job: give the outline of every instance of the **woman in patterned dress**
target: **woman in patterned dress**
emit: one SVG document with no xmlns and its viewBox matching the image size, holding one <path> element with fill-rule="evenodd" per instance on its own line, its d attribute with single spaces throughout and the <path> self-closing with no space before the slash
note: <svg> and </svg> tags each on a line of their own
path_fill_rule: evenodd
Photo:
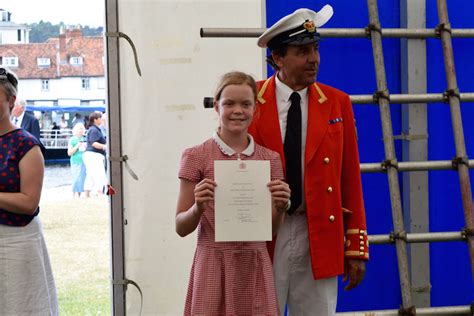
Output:
<svg viewBox="0 0 474 316">
<path fill-rule="evenodd" d="M 185 150 L 182 156 L 179 173 L 180 187 L 176 217 L 176 232 L 183 237 L 198 229 L 198 241 L 190 277 L 184 315 L 279 315 L 271 263 L 265 242 L 215 242 L 214 209 L 214 189 L 217 185 L 214 179 L 214 160 L 269 160 L 271 167 L 271 180 L 268 184 L 272 199 L 272 230 L 275 234 L 284 217 L 289 204 L 290 191 L 288 185 L 281 180 L 284 179 L 280 157 L 277 153 L 254 143 L 253 138 L 246 132 L 255 112 L 256 88 L 254 79 L 249 75 L 239 72 L 232 72 L 223 76 L 215 94 L 214 109 L 218 113 L 220 126 L 214 136 L 201 144 Z"/>
<path fill-rule="evenodd" d="M 43 236 L 42 226 L 38 216 L 44 169 L 44 162 L 41 150 L 42 145 L 35 137 L 26 131 L 14 125 L 10 120 L 10 114 L 16 99 L 18 81 L 13 73 L 4 67 L 0 67 L 0 315 L 58 315 L 58 305 L 54 281 L 47 250 Z"/>
</svg>

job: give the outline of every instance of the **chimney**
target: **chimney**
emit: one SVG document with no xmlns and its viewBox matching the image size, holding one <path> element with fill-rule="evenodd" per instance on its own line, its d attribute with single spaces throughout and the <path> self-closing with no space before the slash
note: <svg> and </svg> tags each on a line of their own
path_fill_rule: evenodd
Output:
<svg viewBox="0 0 474 316">
<path fill-rule="evenodd" d="M 68 38 L 71 37 L 82 37 L 82 32 L 81 27 L 82 26 L 78 25 L 76 27 L 72 29 L 68 29 L 66 32 Z"/>
<path fill-rule="evenodd" d="M 59 32 L 60 30 L 59 39 L 59 50 L 60 62 L 62 62 L 67 61 L 66 43 L 66 34 L 64 26 L 61 26 Z"/>
</svg>

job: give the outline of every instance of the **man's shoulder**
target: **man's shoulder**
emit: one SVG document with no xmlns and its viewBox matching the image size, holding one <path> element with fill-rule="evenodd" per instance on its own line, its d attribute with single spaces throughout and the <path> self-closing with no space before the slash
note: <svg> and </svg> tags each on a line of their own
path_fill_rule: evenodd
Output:
<svg viewBox="0 0 474 316">
<path fill-rule="evenodd" d="M 35 115 L 29 112 L 25 112 L 24 115 L 23 119 L 32 120 L 36 120 L 36 117 L 34 116 Z"/>
</svg>

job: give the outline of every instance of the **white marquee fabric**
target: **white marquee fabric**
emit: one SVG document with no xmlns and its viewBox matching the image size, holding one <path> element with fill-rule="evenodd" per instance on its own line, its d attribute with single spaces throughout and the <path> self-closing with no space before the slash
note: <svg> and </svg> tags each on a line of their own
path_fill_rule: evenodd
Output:
<svg viewBox="0 0 474 316">
<path fill-rule="evenodd" d="M 177 176 L 179 160 L 183 149 L 201 142 L 210 136 L 218 124 L 213 109 L 204 109 L 202 103 L 203 97 L 212 95 L 219 76 L 230 70 L 240 70 L 251 73 L 258 79 L 264 76 L 265 70 L 263 50 L 257 47 L 255 38 L 237 39 L 201 38 L 199 32 L 201 27 L 243 27 L 260 28 L 265 25 L 264 1 L 252 0 L 225 1 L 221 0 L 194 1 L 188 0 L 160 1 L 156 0 L 142 1 L 118 0 L 119 30 L 129 36 L 136 46 L 142 74 L 141 78 L 137 73 L 131 48 L 126 41 L 120 40 L 121 137 L 123 153 L 129 157 L 128 163 L 140 179 L 136 181 L 124 170 L 124 217 L 127 223 L 124 227 L 125 253 L 125 277 L 138 283 L 143 291 L 143 315 L 182 315 L 190 268 L 194 254 L 196 234 L 183 239 L 176 234 L 174 228 L 175 211 L 179 182 Z M 140 295 L 136 289 L 129 287 L 127 291 L 127 315 L 137 315 L 140 307 Z"/>
</svg>

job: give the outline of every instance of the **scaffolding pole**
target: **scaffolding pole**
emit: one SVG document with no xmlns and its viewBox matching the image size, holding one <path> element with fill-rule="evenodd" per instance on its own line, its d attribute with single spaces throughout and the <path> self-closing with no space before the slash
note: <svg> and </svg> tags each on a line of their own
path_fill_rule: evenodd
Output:
<svg viewBox="0 0 474 316">
<path fill-rule="evenodd" d="M 200 36 L 204 38 L 258 38 L 266 29 L 264 28 L 200 28 Z M 439 38 L 439 29 L 392 29 L 388 28 L 382 30 L 381 35 L 385 38 L 405 38 L 416 39 Z M 371 37 L 367 28 L 324 28 L 322 29 L 318 29 L 318 32 L 322 38 L 366 38 Z M 474 38 L 474 29 L 452 29 L 452 37 L 461 38 Z"/>
<path fill-rule="evenodd" d="M 456 170 L 457 168 L 453 160 L 440 160 L 436 161 L 418 161 L 398 162 L 397 166 L 397 170 L 401 172 L 402 171 L 408 172 L 409 171 L 417 171 L 440 170 Z M 385 172 L 387 169 L 386 162 L 381 162 L 379 163 L 360 163 L 361 172 L 364 173 Z M 469 168 L 474 168 L 474 160 L 468 160 Z"/>
<path fill-rule="evenodd" d="M 419 103 L 445 103 L 449 102 L 449 98 L 446 93 L 440 94 L 432 93 L 427 94 L 390 94 L 389 99 L 392 104 Z M 350 97 L 352 104 L 365 104 L 378 103 L 378 98 L 376 94 L 372 95 L 351 95 Z M 474 102 L 474 93 L 459 93 L 460 100 L 463 102 Z"/>
<path fill-rule="evenodd" d="M 389 94 L 389 100 L 391 104 L 422 103 L 449 103 L 449 96 L 445 93 L 431 93 L 427 94 Z M 378 97 L 375 93 L 372 95 L 350 95 L 350 99 L 353 104 L 378 104 Z M 474 93 L 459 93 L 460 101 L 465 102 L 474 102 Z M 205 108 L 213 108 L 213 97 L 205 97 L 203 100 L 203 104 Z"/>
<path fill-rule="evenodd" d="M 397 238 L 402 238 L 408 243 L 416 243 L 435 242 L 458 241 L 466 241 L 467 237 L 464 231 L 459 232 L 442 232 L 420 233 L 409 233 L 401 236 L 397 236 L 393 233 L 388 235 L 369 235 L 368 238 L 370 244 L 387 244 L 394 243 Z"/>
<path fill-rule="evenodd" d="M 392 123 L 390 114 L 389 97 L 386 80 L 382 43 L 381 28 L 378 15 L 378 11 L 377 0 L 367 0 L 368 6 L 370 25 L 370 34 L 376 74 L 378 102 L 379 104 L 384 144 L 385 155 L 392 211 L 393 224 L 396 232 L 405 232 L 403 219 L 398 175 L 396 165 L 396 158 L 393 139 Z M 407 315 L 415 315 L 415 309 L 412 304 L 411 289 L 410 281 L 408 271 L 408 262 L 406 244 L 403 239 L 397 237 L 395 244 L 398 262 L 399 274 L 401 288 L 402 304 L 401 310 Z"/>
<path fill-rule="evenodd" d="M 439 26 L 443 51 L 447 84 L 447 91 L 449 96 L 449 100 L 456 152 L 457 167 L 459 176 L 466 228 L 468 232 L 468 245 L 471 262 L 472 277 L 474 277 L 474 211 L 472 201 L 472 194 L 470 181 L 468 160 L 466 152 L 460 107 L 460 101 L 458 95 L 458 90 L 451 39 L 451 33 L 447 10 L 446 0 L 437 0 L 437 4 L 439 19 Z"/>
<path fill-rule="evenodd" d="M 421 308 L 417 308 L 416 313 L 417 316 L 432 315 L 444 315 L 442 316 L 451 315 L 474 315 L 474 309 L 470 306 L 451 306 L 449 307 L 437 307 Z M 336 313 L 337 316 L 380 316 L 400 316 L 399 310 L 374 310 L 372 311 L 346 312 L 342 313 Z"/>
</svg>

